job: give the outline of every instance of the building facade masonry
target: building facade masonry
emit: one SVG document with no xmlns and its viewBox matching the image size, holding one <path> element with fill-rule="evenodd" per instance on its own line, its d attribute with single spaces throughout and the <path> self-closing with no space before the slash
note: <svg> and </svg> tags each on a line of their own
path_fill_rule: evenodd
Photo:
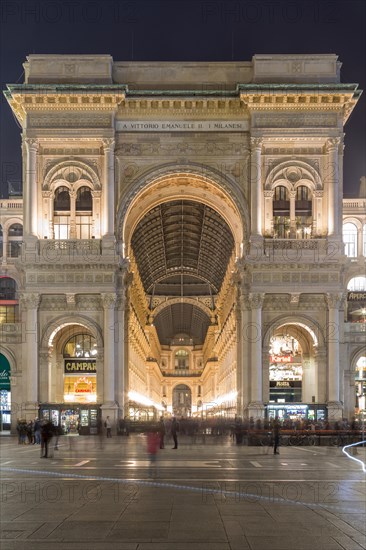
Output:
<svg viewBox="0 0 366 550">
<path fill-rule="evenodd" d="M 340 63 L 336 55 L 256 55 L 248 62 L 116 62 L 108 55 L 31 55 L 26 58 L 24 84 L 9 84 L 4 94 L 22 129 L 23 196 L 1 200 L 0 354 L 2 429 L 14 429 L 17 419 L 49 418 L 69 433 L 96 433 L 101 418 L 143 420 L 164 416 L 301 418 L 338 420 L 364 414 L 366 387 L 366 178 L 361 178 L 359 198 L 343 199 L 344 127 L 361 94 L 357 84 L 340 83 Z"/>
</svg>

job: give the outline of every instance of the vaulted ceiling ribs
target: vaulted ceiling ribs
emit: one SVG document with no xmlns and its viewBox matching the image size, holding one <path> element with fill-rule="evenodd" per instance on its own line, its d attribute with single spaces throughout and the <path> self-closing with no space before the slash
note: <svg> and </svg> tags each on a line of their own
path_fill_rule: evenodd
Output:
<svg viewBox="0 0 366 550">
<path fill-rule="evenodd" d="M 146 294 L 182 298 L 181 303 L 169 306 L 159 313 L 154 321 L 161 344 L 168 345 L 177 334 L 186 334 L 197 344 L 203 344 L 211 320 L 200 308 L 184 302 L 184 297 L 215 295 L 220 290 L 234 246 L 234 240 L 229 227 L 225 221 L 215 210 L 198 202 L 183 200 L 179 200 L 161 204 L 150 210 L 138 224 L 132 238 L 132 248 Z"/>
</svg>

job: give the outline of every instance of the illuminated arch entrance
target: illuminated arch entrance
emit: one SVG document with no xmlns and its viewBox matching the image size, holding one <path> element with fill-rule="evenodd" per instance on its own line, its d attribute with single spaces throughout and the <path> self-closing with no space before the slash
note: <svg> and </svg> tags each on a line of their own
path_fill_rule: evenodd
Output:
<svg viewBox="0 0 366 550">
<path fill-rule="evenodd" d="M 301 418 L 313 420 L 320 420 L 326 418 L 326 408 L 324 400 L 319 399 L 319 395 L 325 395 L 319 381 L 325 379 L 325 365 L 319 361 L 319 348 L 323 348 L 323 337 L 320 328 L 314 323 L 307 319 L 296 319 L 289 318 L 285 320 L 277 320 L 267 333 L 264 340 L 268 357 L 268 363 L 263 367 L 264 377 L 264 387 L 267 387 L 267 411 L 270 418 L 278 417 L 293 420 Z"/>
<path fill-rule="evenodd" d="M 137 182 L 121 202 L 118 215 L 118 229 L 122 245 L 121 254 L 129 259 L 133 278 L 128 295 L 128 391 L 148 399 L 158 407 L 163 401 L 168 411 L 174 411 L 175 387 L 189 381 L 190 406 L 186 405 L 185 415 L 197 410 L 198 401 L 202 401 L 200 378 L 207 364 L 214 369 L 214 333 L 220 313 L 216 304 L 224 285 L 229 286 L 229 275 L 234 269 L 236 259 L 242 257 L 247 231 L 248 214 L 244 198 L 235 184 L 217 174 L 206 173 L 186 167 L 164 168 Z M 235 354 L 230 347 L 222 356 L 223 368 L 230 369 L 230 377 L 236 368 Z M 185 369 L 175 369 L 175 355 L 178 350 L 188 354 Z M 211 402 L 215 395 L 211 394 L 206 397 Z M 227 389 L 216 388 L 224 395 Z M 227 324 L 224 330 L 231 330 L 231 324 Z"/>
</svg>

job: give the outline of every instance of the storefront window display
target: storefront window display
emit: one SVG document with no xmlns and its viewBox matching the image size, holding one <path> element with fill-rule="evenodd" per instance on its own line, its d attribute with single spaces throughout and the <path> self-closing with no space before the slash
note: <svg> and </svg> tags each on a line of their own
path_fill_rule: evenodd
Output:
<svg viewBox="0 0 366 550">
<path fill-rule="evenodd" d="M 362 356 L 357 362 L 356 367 L 355 379 L 356 399 L 356 414 L 366 411 L 366 356 Z"/>
<path fill-rule="evenodd" d="M 63 353 L 64 361 L 64 398 L 65 402 L 74 403 L 96 403 L 97 397 L 96 362 L 98 353 L 95 338 L 87 334 L 80 334 L 74 336 L 68 340 L 64 347 Z"/>
<path fill-rule="evenodd" d="M 270 402 L 276 402 L 280 403 L 291 402 L 301 402 L 302 394 L 302 377 L 303 371 L 301 349 L 296 339 L 288 335 L 283 336 L 276 336 L 271 339 L 269 376 L 270 386 Z"/>
</svg>

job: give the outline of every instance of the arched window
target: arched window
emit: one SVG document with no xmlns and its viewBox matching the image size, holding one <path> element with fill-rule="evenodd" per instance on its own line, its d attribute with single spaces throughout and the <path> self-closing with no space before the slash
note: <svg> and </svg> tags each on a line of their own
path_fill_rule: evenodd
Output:
<svg viewBox="0 0 366 550">
<path fill-rule="evenodd" d="M 274 231 L 274 237 L 279 238 L 289 238 L 290 234 L 290 206 L 289 195 L 288 191 L 286 187 L 280 185 L 275 188 L 274 192 L 273 209 Z"/>
<path fill-rule="evenodd" d="M 296 228 L 296 238 L 305 239 L 311 237 L 312 229 L 312 224 L 313 220 L 312 215 L 312 203 L 310 190 L 308 187 L 301 185 L 296 190 L 295 208 Z"/>
<path fill-rule="evenodd" d="M 178 350 L 175 354 L 175 370 L 182 370 L 189 369 L 189 355 L 187 351 L 182 349 L 183 350 Z"/>
<path fill-rule="evenodd" d="M 15 223 L 10 226 L 8 233 L 9 246 L 8 255 L 10 257 L 17 257 L 20 255 L 20 251 L 22 242 L 23 232 L 23 227 L 20 223 Z"/>
<path fill-rule="evenodd" d="M 366 257 L 366 222 L 363 227 L 363 256 Z"/>
<path fill-rule="evenodd" d="M 70 223 L 70 211 L 71 207 L 70 200 L 70 195 L 69 191 L 67 187 L 60 187 L 55 190 L 54 207 L 54 233 L 55 239 L 69 239 Z"/>
<path fill-rule="evenodd" d="M 345 247 L 345 255 L 349 257 L 357 257 L 357 227 L 352 223 L 345 223 L 343 226 L 343 240 Z"/>
<path fill-rule="evenodd" d="M 366 290 L 366 276 L 359 276 L 351 279 L 347 286 L 348 293 L 347 300 L 347 321 L 354 323 L 366 323 L 366 302 L 365 298 Z"/>
<path fill-rule="evenodd" d="M 360 277 L 355 277 L 350 280 L 347 286 L 347 290 L 349 291 L 358 292 L 366 292 L 366 277 L 364 276 L 358 276 Z"/>
<path fill-rule="evenodd" d="M 63 354 L 63 358 L 95 358 L 97 354 L 97 346 L 96 339 L 92 336 L 88 334 L 79 334 L 70 338 L 66 343 L 64 347 Z"/>
<path fill-rule="evenodd" d="M 76 237 L 79 239 L 90 239 L 92 236 L 92 199 L 91 190 L 85 186 L 78 189 L 76 197 Z"/>
<path fill-rule="evenodd" d="M 57 211 L 70 211 L 70 196 L 68 188 L 66 187 L 60 186 L 62 187 L 57 188 L 55 192 L 54 203 L 54 210 Z"/>
<path fill-rule="evenodd" d="M 1 224 L 0 227 L 0 257 L 3 257 L 3 230 Z"/>
<path fill-rule="evenodd" d="M 86 211 L 91 212 L 92 210 L 92 198 L 91 191 L 87 186 L 86 188 L 85 186 L 78 189 L 76 197 L 76 212 L 81 211 L 85 212 Z"/>
</svg>

